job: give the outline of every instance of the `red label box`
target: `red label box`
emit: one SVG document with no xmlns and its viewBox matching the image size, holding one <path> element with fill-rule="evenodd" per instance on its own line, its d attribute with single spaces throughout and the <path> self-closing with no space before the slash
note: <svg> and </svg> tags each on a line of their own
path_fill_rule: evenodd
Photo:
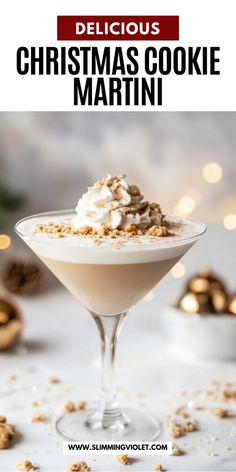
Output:
<svg viewBox="0 0 236 472">
<path fill-rule="evenodd" d="M 154 41 L 160 40 L 167 41 L 179 40 L 179 16 L 57 16 L 57 39 L 65 41 L 74 41 L 78 40 L 83 41 Z"/>
</svg>

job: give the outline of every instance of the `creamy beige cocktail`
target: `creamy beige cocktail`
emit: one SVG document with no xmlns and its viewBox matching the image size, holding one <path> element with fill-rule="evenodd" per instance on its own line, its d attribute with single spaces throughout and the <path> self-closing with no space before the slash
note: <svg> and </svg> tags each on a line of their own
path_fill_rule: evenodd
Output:
<svg viewBox="0 0 236 472">
<path fill-rule="evenodd" d="M 94 185 L 79 201 L 77 207 L 77 213 L 54 215 L 49 220 L 49 216 L 37 216 L 22 222 L 17 229 L 28 236 L 27 243 L 72 294 L 78 298 L 89 309 L 99 314 L 108 315 L 118 314 L 127 310 L 141 299 L 155 284 L 159 282 L 190 246 L 194 241 L 194 237 L 201 229 L 198 223 L 187 220 L 181 220 L 173 217 L 165 220 L 158 204 L 144 201 L 139 189 L 133 185 L 129 185 L 123 177 L 112 177 L 108 176 Z"/>
<path fill-rule="evenodd" d="M 69 291 L 77 297 L 92 314 L 98 326 L 102 340 L 103 368 L 102 393 L 99 405 L 83 422 L 81 414 L 65 415 L 57 421 L 57 429 L 66 439 L 99 440 L 120 440 L 122 436 L 127 440 L 153 439 L 159 431 L 158 421 L 145 413 L 129 410 L 127 416 L 119 407 L 116 399 L 112 375 L 112 365 L 114 358 L 117 337 L 125 313 L 145 295 L 160 280 L 194 243 L 205 230 L 205 226 L 200 223 L 171 216 L 164 217 L 159 204 L 146 202 L 137 186 L 128 184 L 124 176 L 106 176 L 91 187 L 80 199 L 75 211 L 63 211 L 37 215 L 21 220 L 16 227 L 16 231 L 57 277 Z M 91 432 L 96 430 L 96 436 Z"/>
</svg>

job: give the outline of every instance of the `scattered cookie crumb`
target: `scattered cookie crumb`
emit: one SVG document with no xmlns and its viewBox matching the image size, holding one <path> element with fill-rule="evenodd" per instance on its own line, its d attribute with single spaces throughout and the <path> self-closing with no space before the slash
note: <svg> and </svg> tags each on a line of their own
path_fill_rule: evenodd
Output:
<svg viewBox="0 0 236 472">
<path fill-rule="evenodd" d="M 227 400 L 231 400 L 236 402 L 236 389 L 227 389 L 220 392 L 220 399 L 224 401 Z"/>
<path fill-rule="evenodd" d="M 71 413 L 76 411 L 76 407 L 74 402 L 70 401 L 69 401 L 65 403 L 63 407 L 63 411 L 67 413 Z"/>
<path fill-rule="evenodd" d="M 169 432 L 170 436 L 174 438 L 178 438 L 183 436 L 187 433 L 192 432 L 197 430 L 197 422 L 193 420 L 194 421 L 188 421 L 182 424 L 179 423 L 175 421 L 171 420 L 168 424 Z"/>
<path fill-rule="evenodd" d="M 147 233 L 149 236 L 162 237 L 170 236 L 171 234 L 168 229 L 164 226 L 153 225 L 153 226 L 148 229 Z"/>
<path fill-rule="evenodd" d="M 157 464 L 159 465 L 156 465 L 153 471 L 154 472 L 164 472 L 164 470 L 161 464 Z"/>
<path fill-rule="evenodd" d="M 186 421 L 188 422 L 184 423 L 183 428 L 186 433 L 188 432 L 192 432 L 197 430 L 197 423 L 194 419 L 193 421 Z"/>
<path fill-rule="evenodd" d="M 6 380 L 7 382 L 16 380 L 17 378 L 18 377 L 14 374 L 9 374 Z"/>
<path fill-rule="evenodd" d="M 216 408 L 211 410 L 212 415 L 213 415 L 218 418 L 224 418 L 229 417 L 229 411 L 226 409 L 220 408 Z"/>
<path fill-rule="evenodd" d="M 32 417 L 31 419 L 32 423 L 43 422 L 47 421 L 46 420 L 46 418 L 44 414 L 40 413 L 35 413 Z"/>
<path fill-rule="evenodd" d="M 175 409 L 174 414 L 180 416 L 185 419 L 189 418 L 189 414 L 181 407 L 179 407 Z"/>
<path fill-rule="evenodd" d="M 174 438 L 177 438 L 183 436 L 184 434 L 182 427 L 182 425 L 174 421 L 170 421 L 168 424 L 169 432 L 170 436 Z"/>
<path fill-rule="evenodd" d="M 183 450 L 175 443 L 173 443 L 172 446 L 172 455 L 177 456 L 183 455 Z"/>
<path fill-rule="evenodd" d="M 122 465 L 129 465 L 131 462 L 128 456 L 126 455 L 119 455 L 118 454 L 117 459 Z"/>
<path fill-rule="evenodd" d="M 0 416 L 0 423 L 6 423 L 6 417 L 4 416 Z"/>
<path fill-rule="evenodd" d="M 38 470 L 38 466 L 37 468 L 36 466 L 32 464 L 32 462 L 28 460 L 24 460 L 24 461 L 18 464 L 17 466 L 18 470 L 25 472 L 32 472 Z"/>
<path fill-rule="evenodd" d="M 35 407 L 39 406 L 39 402 L 35 400 L 34 399 L 31 403 L 32 408 L 33 407 Z"/>
<path fill-rule="evenodd" d="M 2 417 L 5 421 L 2 421 L 0 424 L 0 449 L 6 449 L 10 446 L 13 439 L 15 435 L 15 431 L 13 427 L 6 422 L 6 417 Z"/>
<path fill-rule="evenodd" d="M 232 387 L 233 386 L 232 382 L 228 381 L 225 381 L 224 383 L 224 387 Z"/>
<path fill-rule="evenodd" d="M 59 378 L 55 377 L 51 377 L 48 379 L 48 383 L 53 384 L 59 384 L 61 382 Z"/>
<path fill-rule="evenodd" d="M 68 472 L 90 472 L 91 469 L 90 468 L 87 464 L 86 462 L 78 462 L 80 463 L 75 463 L 70 466 L 69 465 Z"/>
<path fill-rule="evenodd" d="M 138 236 L 146 235 L 152 238 L 156 237 L 156 238 L 169 236 L 173 234 L 169 231 L 169 227 L 176 226 L 165 220 L 161 210 L 160 205 L 154 202 L 142 201 L 143 198 L 137 186 L 129 186 L 128 189 L 129 194 L 134 196 L 140 200 L 140 213 L 147 215 L 150 219 L 150 223 L 148 226 L 131 224 L 126 225 L 126 227 L 113 229 L 108 225 L 104 223 L 98 228 L 87 225 L 76 229 L 71 222 L 66 221 L 59 223 L 51 221 L 45 224 L 38 224 L 35 228 L 35 232 L 45 233 L 52 237 L 64 237 L 68 236 L 89 237 L 95 241 L 95 244 L 99 244 L 99 239 L 118 238 L 130 239 L 130 238 L 134 239 Z M 111 177 L 110 176 L 100 185 L 108 185 L 117 196 L 119 200 L 118 196 L 122 190 L 120 182 L 121 176 Z M 160 219 L 159 225 L 154 224 L 156 219 L 156 215 L 159 215 Z M 93 188 L 103 188 L 97 186 L 101 184 L 96 183 Z M 131 212 L 135 210 L 135 206 L 131 207 Z M 118 243 L 117 248 L 123 247 Z M 125 207 L 123 211 L 127 211 Z"/>
<path fill-rule="evenodd" d="M 196 407 L 195 405 L 194 410 L 199 411 L 204 411 L 205 409 L 205 407 L 200 405 L 197 406 Z"/>
<path fill-rule="evenodd" d="M 72 413 L 72 412 L 85 410 L 87 407 L 87 403 L 83 400 L 82 400 L 77 404 L 74 403 L 76 402 L 69 401 L 65 403 L 63 407 L 63 411 L 67 413 Z"/>
<path fill-rule="evenodd" d="M 86 401 L 82 400 L 77 404 L 76 409 L 78 411 L 85 410 L 87 408 L 87 404 Z"/>
</svg>

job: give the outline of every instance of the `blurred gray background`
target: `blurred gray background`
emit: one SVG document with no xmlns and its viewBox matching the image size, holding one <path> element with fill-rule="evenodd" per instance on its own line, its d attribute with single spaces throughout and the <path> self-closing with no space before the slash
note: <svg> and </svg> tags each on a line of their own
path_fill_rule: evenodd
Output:
<svg viewBox="0 0 236 472">
<path fill-rule="evenodd" d="M 236 249 L 235 238 L 236 226 L 236 113 L 41 113 L 0 113 L 0 233 L 7 234 L 12 243 L 8 250 L 0 251 L 0 259 L 30 252 L 14 233 L 13 228 L 17 220 L 32 213 L 57 209 L 75 208 L 78 199 L 87 187 L 106 173 L 126 173 L 130 183 L 138 184 L 146 198 L 160 203 L 164 213 L 175 213 L 200 219 L 208 224 L 208 232 L 196 246 L 195 250 L 191 251 L 184 257 L 180 271 L 172 275 L 180 279 L 178 284 L 173 282 L 173 289 L 177 294 L 186 277 L 205 266 L 211 267 L 224 276 L 234 291 L 236 287 L 235 267 Z M 3 240 L 1 250 L 11 243 Z M 24 203 L 18 198 L 19 194 L 24 196 Z M 210 166 L 206 172 L 206 166 L 213 162 Z"/>
<path fill-rule="evenodd" d="M 11 191 L 23 192 L 27 198 L 26 205 L 21 209 L 22 216 L 32 212 L 63 208 L 73 208 L 82 192 L 91 184 L 106 173 L 126 173 L 129 181 L 140 186 L 146 198 L 160 202 L 164 212 L 173 212 L 176 208 L 176 203 L 186 195 L 191 197 L 190 208 L 185 212 L 203 220 L 222 223 L 224 216 L 229 213 L 236 213 L 236 164 L 236 113 L 92 113 L 75 113 L 0 113 L 0 182 L 6 184 Z M 222 179 L 213 185 L 205 181 L 202 174 L 203 165 L 213 161 L 222 167 Z"/>
</svg>

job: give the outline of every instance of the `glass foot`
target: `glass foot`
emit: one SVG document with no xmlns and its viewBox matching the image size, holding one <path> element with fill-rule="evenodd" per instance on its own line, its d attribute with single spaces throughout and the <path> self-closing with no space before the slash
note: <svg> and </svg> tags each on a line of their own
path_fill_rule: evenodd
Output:
<svg viewBox="0 0 236 472">
<path fill-rule="evenodd" d="M 56 430 L 63 438 L 69 441 L 84 441 L 82 442 L 91 441 L 123 441 L 127 442 L 132 441 L 151 441 L 157 438 L 161 431 L 161 426 L 159 421 L 152 415 L 144 412 L 132 409 L 125 409 L 124 412 L 125 416 L 129 419 L 123 429 L 114 431 L 110 428 L 103 428 L 105 427 L 95 428 L 89 426 L 89 420 L 88 412 L 77 412 L 65 414 L 58 419 L 56 423 Z"/>
</svg>

